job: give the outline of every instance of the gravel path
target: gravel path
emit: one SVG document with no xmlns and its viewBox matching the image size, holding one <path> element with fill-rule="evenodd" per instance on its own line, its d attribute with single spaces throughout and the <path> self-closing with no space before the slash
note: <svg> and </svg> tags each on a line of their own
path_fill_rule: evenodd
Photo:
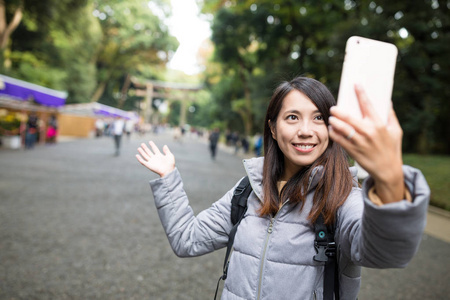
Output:
<svg viewBox="0 0 450 300">
<path fill-rule="evenodd" d="M 182 174 L 193 209 L 197 213 L 219 198 L 243 176 L 244 170 L 240 158 L 223 151 L 219 152 L 216 162 L 210 159 L 206 143 L 188 137 L 181 143 L 175 142 L 167 135 L 143 137 L 132 136 L 131 140 L 123 140 L 121 156 L 114 157 L 113 141 L 109 137 L 69 141 L 50 146 L 37 146 L 33 151 L 0 149 L 0 299 L 212 299 L 221 270 L 225 251 L 221 250 L 204 257 L 181 259 L 173 254 L 160 224 L 147 181 L 156 177 L 133 158 L 139 143 L 152 138 L 160 145 L 167 143 L 177 158 L 177 166 Z M 365 270 L 359 299 L 449 299 L 450 265 L 450 244 L 425 234 L 419 253 L 405 270 Z"/>
</svg>

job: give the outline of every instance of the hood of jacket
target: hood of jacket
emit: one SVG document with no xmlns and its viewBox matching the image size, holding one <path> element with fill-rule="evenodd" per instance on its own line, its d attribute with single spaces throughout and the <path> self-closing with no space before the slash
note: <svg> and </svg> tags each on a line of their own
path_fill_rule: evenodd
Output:
<svg viewBox="0 0 450 300">
<path fill-rule="evenodd" d="M 263 190 L 262 183 L 263 175 L 264 157 L 255 157 L 257 158 L 244 159 L 243 162 L 244 166 L 254 192 L 261 202 L 263 198 Z M 315 167 L 309 179 L 309 190 L 314 189 L 317 185 L 322 176 L 323 166 Z M 349 167 L 353 180 L 353 186 L 358 186 L 357 169 L 356 167 Z"/>
</svg>

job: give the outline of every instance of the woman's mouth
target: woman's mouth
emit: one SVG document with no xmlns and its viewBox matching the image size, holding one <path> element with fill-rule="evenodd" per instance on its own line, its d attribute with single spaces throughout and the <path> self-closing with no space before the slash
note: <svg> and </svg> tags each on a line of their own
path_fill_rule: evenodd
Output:
<svg viewBox="0 0 450 300">
<path fill-rule="evenodd" d="M 316 144 L 293 144 L 293 145 L 296 149 L 297 150 L 301 152 L 309 152 L 313 150 L 315 148 Z"/>
</svg>

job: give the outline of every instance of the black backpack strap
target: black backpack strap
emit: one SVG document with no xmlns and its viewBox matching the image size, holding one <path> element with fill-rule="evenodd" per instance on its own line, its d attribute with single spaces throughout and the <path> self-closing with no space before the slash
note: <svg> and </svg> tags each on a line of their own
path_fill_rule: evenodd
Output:
<svg viewBox="0 0 450 300">
<path fill-rule="evenodd" d="M 249 180 L 248 175 L 241 180 L 241 181 L 235 190 L 231 202 L 231 215 L 230 215 L 233 226 L 230 232 L 227 247 L 226 255 L 224 261 L 223 274 L 218 281 L 214 299 L 216 299 L 219 285 L 221 280 L 225 280 L 227 277 L 227 273 L 229 261 L 229 257 L 234 242 L 234 238 L 238 227 L 247 209 L 247 200 L 252 190 Z"/>
<path fill-rule="evenodd" d="M 334 239 L 334 228 L 328 228 L 324 223 L 324 219 L 322 214 L 320 214 L 315 223 L 315 248 L 317 252 L 313 259 L 319 262 L 325 262 L 324 274 L 323 295 L 323 300 L 332 300 L 334 299 L 339 300 L 339 283 L 337 261 L 337 251 Z"/>
<path fill-rule="evenodd" d="M 249 195 L 252 190 L 248 176 L 245 176 L 236 188 L 233 197 L 231 201 L 232 204 L 231 209 L 231 220 L 233 225 L 238 224 L 241 218 L 244 214 L 247 207 L 247 200 Z"/>
</svg>

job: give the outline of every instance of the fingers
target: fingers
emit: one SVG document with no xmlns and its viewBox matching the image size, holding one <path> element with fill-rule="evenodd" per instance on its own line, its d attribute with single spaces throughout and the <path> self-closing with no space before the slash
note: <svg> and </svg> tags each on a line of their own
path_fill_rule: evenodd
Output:
<svg viewBox="0 0 450 300">
<path fill-rule="evenodd" d="M 173 155 L 167 145 L 164 145 L 163 148 L 163 153 L 166 155 Z"/>
<path fill-rule="evenodd" d="M 393 108 L 392 106 L 389 112 L 388 119 L 388 126 L 401 127 L 399 121 Z"/>
<path fill-rule="evenodd" d="M 337 107 L 332 107 L 330 111 L 333 115 L 329 117 L 329 123 L 330 127 L 329 129 L 330 133 L 330 137 L 337 142 L 341 144 L 342 143 L 346 144 L 355 142 L 358 137 L 359 132 L 358 131 L 359 126 L 361 122 L 359 122 L 348 114 Z"/>
<path fill-rule="evenodd" d="M 334 117 L 332 122 L 330 117 L 329 135 L 331 139 L 338 143 L 342 146 L 347 150 L 349 150 L 349 148 L 353 148 L 357 144 L 360 137 L 356 130 L 352 127 L 351 127 L 339 120 Z"/>
<path fill-rule="evenodd" d="M 146 160 L 143 159 L 140 155 L 136 154 L 135 156 L 140 163 L 145 166 Z"/>
<path fill-rule="evenodd" d="M 355 91 L 363 118 L 369 118 L 374 121 L 378 123 L 382 122 L 380 118 L 363 87 L 359 84 L 355 84 Z"/>
<path fill-rule="evenodd" d="M 149 141 L 149 144 L 150 148 L 144 143 L 140 144 L 142 146 L 137 149 L 140 155 L 136 155 L 137 158 L 139 156 L 138 160 L 140 159 L 143 161 L 147 161 L 151 159 L 151 157 L 156 156 L 162 155 L 162 154 L 159 149 L 153 141 Z M 163 148 L 164 155 L 173 155 L 166 144 Z"/>
<path fill-rule="evenodd" d="M 361 122 L 362 121 L 350 115 L 344 110 L 340 107 L 336 106 L 334 106 L 330 108 L 331 117 L 330 115 L 329 121 L 330 125 L 334 126 L 336 122 L 342 123 L 341 128 L 343 124 L 348 124 L 348 127 L 347 134 L 351 131 L 351 127 L 356 128 L 360 125 Z"/>
<path fill-rule="evenodd" d="M 330 109 L 331 116 L 328 123 L 332 126 L 331 130 L 336 134 L 330 135 L 334 140 L 344 145 L 350 143 L 348 142 L 354 143 L 360 139 L 358 137 L 368 135 L 375 129 L 373 128 L 383 124 L 380 118 L 374 108 L 362 86 L 357 84 L 355 87 L 355 91 L 362 114 L 362 119 L 357 118 L 349 114 L 341 108 L 336 106 Z M 336 136 L 340 134 L 340 137 Z"/>
<path fill-rule="evenodd" d="M 149 146 L 151 147 L 151 151 L 150 148 L 144 143 L 142 143 L 140 148 L 138 148 L 138 151 L 141 153 L 140 149 L 142 149 L 145 155 L 149 157 L 151 157 L 154 155 L 162 154 L 156 145 L 153 141 L 149 141 Z"/>
<path fill-rule="evenodd" d="M 147 146 L 145 144 L 141 144 L 141 147 L 138 148 L 138 151 L 145 160 L 148 161 L 150 159 L 151 155 L 151 153 Z"/>
<path fill-rule="evenodd" d="M 366 116 L 370 115 L 371 110 L 373 110 L 372 104 L 371 104 L 365 91 L 361 85 L 360 84 L 356 84 L 354 88 L 363 118 Z"/>
<path fill-rule="evenodd" d="M 139 153 L 135 155 L 136 158 L 140 163 L 151 171 L 157 174 L 162 177 L 173 171 L 175 167 L 175 158 L 166 145 L 162 148 L 164 153 L 163 155 L 153 141 L 149 141 L 148 146 L 144 143 L 137 149 Z"/>
<path fill-rule="evenodd" d="M 160 150 L 159 149 L 153 141 L 149 141 L 149 144 L 150 146 L 153 151 L 153 153 L 157 154 L 161 154 Z"/>
<path fill-rule="evenodd" d="M 403 135 L 403 131 L 400 124 L 395 112 L 393 108 L 391 108 L 388 118 L 388 122 L 387 127 L 388 125 L 388 131 L 394 136 L 397 141 L 400 148 L 401 150 L 402 139 Z"/>
<path fill-rule="evenodd" d="M 142 149 L 149 157 L 153 155 L 153 153 L 148 147 L 145 143 L 142 143 L 140 149 Z M 139 149 L 138 150 L 139 152 Z"/>
</svg>

